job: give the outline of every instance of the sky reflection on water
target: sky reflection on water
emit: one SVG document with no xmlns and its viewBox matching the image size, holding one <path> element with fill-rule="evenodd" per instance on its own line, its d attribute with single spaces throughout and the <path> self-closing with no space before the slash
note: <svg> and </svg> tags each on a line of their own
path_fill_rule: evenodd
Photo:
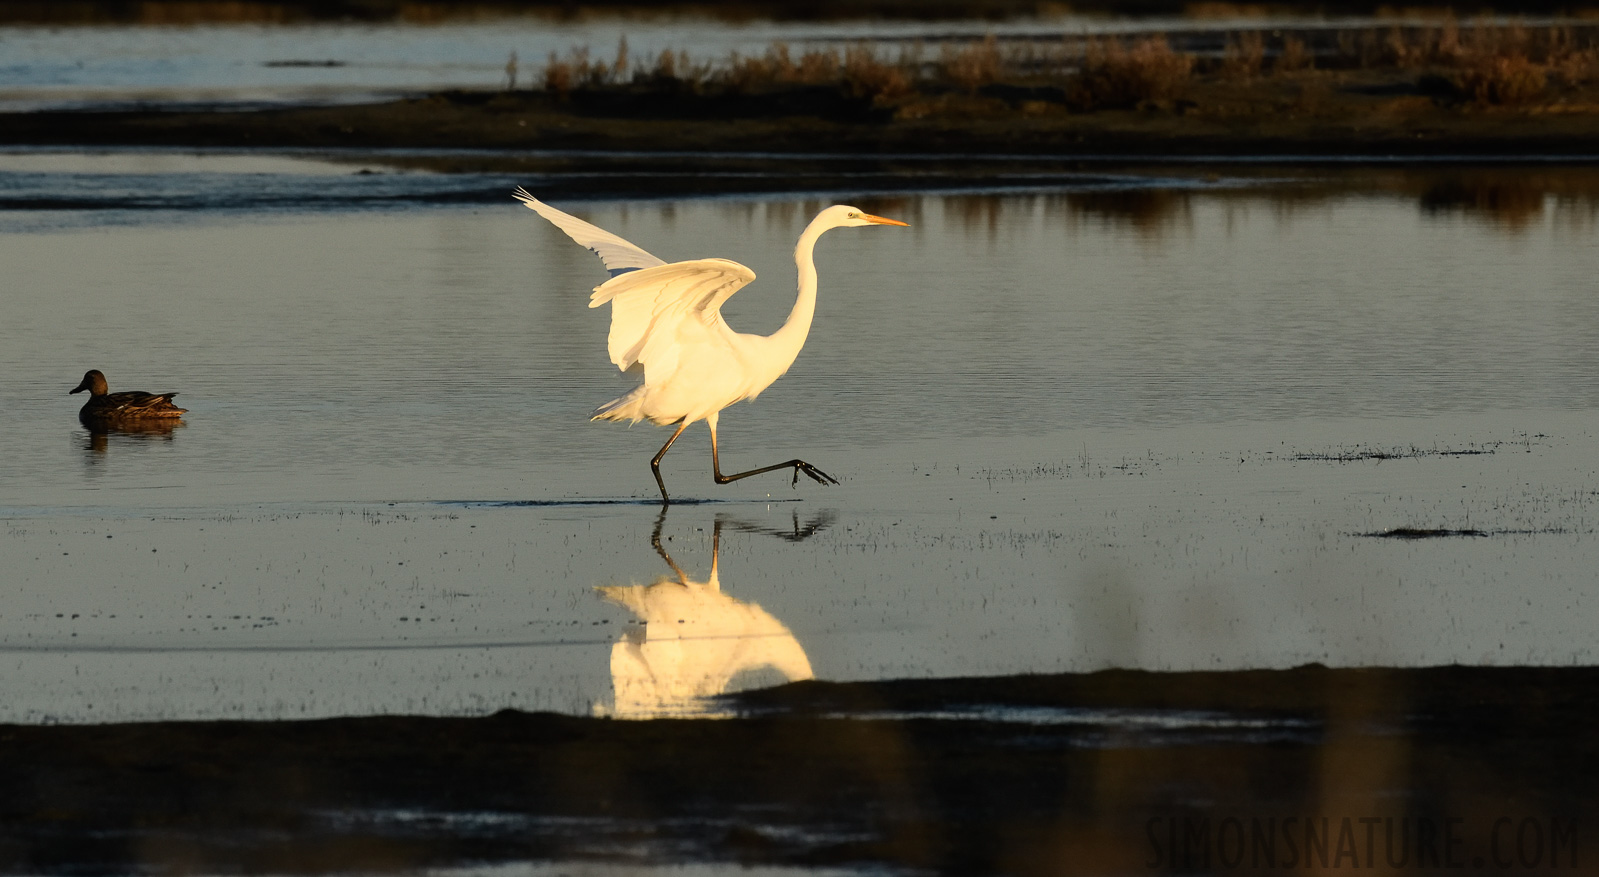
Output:
<svg viewBox="0 0 1599 877">
<path fill-rule="evenodd" d="M 691 429 L 665 462 L 667 481 L 716 505 L 673 508 L 661 543 L 694 584 L 716 555 L 721 593 L 786 630 L 819 679 L 858 679 L 1138 667 L 1169 669 L 1344 664 L 1592 662 L 1596 414 L 1599 380 L 1592 174 L 1501 168 L 1422 173 L 1219 173 L 1180 183 L 993 195 L 896 195 L 848 200 L 913 223 L 899 233 L 824 238 L 818 323 L 797 364 L 758 403 L 731 408 L 721 422 L 729 467 L 801 455 L 845 480 L 836 489 L 756 479 L 723 489 L 710 485 L 707 435 Z M 197 193 L 176 210 L 124 206 L 116 223 L 74 206 L 59 225 L 29 225 L 44 209 L 0 213 L 0 254 L 11 284 L 0 334 L 1 387 L 0 560 L 10 592 L 0 623 L 9 720 L 478 712 L 510 706 L 585 714 L 614 693 L 613 653 L 631 616 L 594 588 L 647 588 L 663 574 L 647 461 L 665 435 L 585 422 L 589 412 L 628 384 L 605 360 L 605 317 L 586 308 L 586 291 L 605 277 L 597 260 L 512 202 L 375 211 L 292 197 L 325 184 L 428 188 L 434 174 L 368 178 L 271 167 L 283 209 L 215 209 L 248 175 L 213 166 L 210 175 L 142 174 L 140 186 Z M 761 277 L 724 309 L 736 329 L 771 332 L 792 304 L 792 243 L 823 198 L 771 197 L 560 204 L 668 259 L 714 254 L 743 260 Z M 90 367 L 105 370 L 113 389 L 179 390 L 186 424 L 168 435 L 87 434 L 66 391 Z M 1500 536 L 1400 543 L 1360 535 L 1403 526 L 1484 529 Z M 79 170 L 0 165 L 0 178 L 44 190 L 30 175 Z M 770 536 L 824 516 L 833 522 L 798 543 Z M 718 519 L 748 524 L 711 544 Z"/>
</svg>

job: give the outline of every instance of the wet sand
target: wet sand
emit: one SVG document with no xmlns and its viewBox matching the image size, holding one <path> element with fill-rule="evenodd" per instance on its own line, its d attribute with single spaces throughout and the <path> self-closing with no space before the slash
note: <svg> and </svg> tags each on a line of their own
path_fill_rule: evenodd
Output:
<svg viewBox="0 0 1599 877">
<path fill-rule="evenodd" d="M 487 149 L 498 150 L 619 150 L 658 154 L 699 151 L 877 155 L 894 154 L 1085 156 L 1485 156 L 1589 156 L 1599 127 L 1599 88 L 1572 89 L 1527 106 L 1483 109 L 1439 90 L 1436 80 L 1408 71 L 1310 71 L 1245 82 L 1197 82 L 1183 98 L 1125 110 L 1072 111 L 1059 88 L 994 85 L 973 94 L 916 95 L 885 104 L 851 96 L 832 86 L 792 86 L 745 93 L 695 94 L 673 87 L 640 85 L 574 92 L 563 99 L 543 92 L 457 91 L 377 104 L 283 108 L 231 112 L 165 111 L 44 112 L 0 114 L 0 145 Z"/>
<path fill-rule="evenodd" d="M 1589 668 L 1328 669 L 1311 665 L 1292 670 L 1219 673 L 1105 672 L 1075 675 L 841 684 L 807 681 L 734 699 L 741 719 L 636 722 L 508 712 L 477 718 L 356 718 L 301 722 L 219 722 L 81 726 L 7 726 L 0 871 L 22 872 L 364 872 L 531 861 L 692 862 L 933 870 L 942 873 L 1071 874 L 1273 869 L 1312 866 L 1511 872 L 1533 860 L 1550 872 L 1590 870 L 1596 755 L 1592 729 L 1599 671 Z"/>
</svg>

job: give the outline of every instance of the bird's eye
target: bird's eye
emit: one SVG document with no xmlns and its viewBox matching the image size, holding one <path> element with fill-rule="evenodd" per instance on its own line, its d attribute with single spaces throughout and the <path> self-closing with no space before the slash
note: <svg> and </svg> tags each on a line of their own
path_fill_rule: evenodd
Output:
<svg viewBox="0 0 1599 877">
<path fill-rule="evenodd" d="M 850 218 L 859 218 L 859 214 L 855 212 L 851 212 L 849 215 Z"/>
</svg>

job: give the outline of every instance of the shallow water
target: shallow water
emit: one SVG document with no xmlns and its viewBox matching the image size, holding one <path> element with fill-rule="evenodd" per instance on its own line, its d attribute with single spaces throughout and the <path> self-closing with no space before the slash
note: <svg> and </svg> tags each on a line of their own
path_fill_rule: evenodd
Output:
<svg viewBox="0 0 1599 877">
<path fill-rule="evenodd" d="M 56 153 L 0 156 L 0 184 L 17 195 L 0 214 L 0 263 L 7 267 L 0 466 L 1 722 L 485 712 L 507 707 L 636 716 L 715 711 L 702 695 L 796 678 L 867 679 L 1134 668 L 1593 663 L 1598 342 L 1594 191 L 1583 171 L 1466 168 L 1442 181 L 1420 171 L 1208 171 L 1053 183 L 1043 192 L 864 197 L 859 205 L 913 226 L 832 231 L 819 247 L 822 295 L 812 338 L 793 369 L 757 401 L 724 412 L 723 462 L 741 468 L 803 456 L 844 482 L 828 488 L 771 474 L 720 488 L 710 483 L 704 428 L 688 431 L 662 466 L 680 504 L 661 516 L 647 463 L 666 433 L 585 421 L 590 410 L 630 386 L 606 360 L 606 314 L 585 307 L 600 263 L 509 197 L 509 178 L 355 172 L 335 161 L 131 153 L 109 163 Z M 771 332 L 792 304 L 792 241 L 818 207 L 843 195 L 563 204 L 665 258 L 722 255 L 741 259 L 761 276 L 723 309 L 735 329 Z M 76 423 L 73 385 L 93 366 L 117 389 L 179 390 L 185 423 L 167 433 L 93 435 Z M 1469 530 L 1482 534 L 1410 540 L 1369 536 L 1397 528 Z M 49 191 L 109 192 L 104 206 L 39 201 Z M 438 197 L 505 187 L 504 202 Z"/>
</svg>

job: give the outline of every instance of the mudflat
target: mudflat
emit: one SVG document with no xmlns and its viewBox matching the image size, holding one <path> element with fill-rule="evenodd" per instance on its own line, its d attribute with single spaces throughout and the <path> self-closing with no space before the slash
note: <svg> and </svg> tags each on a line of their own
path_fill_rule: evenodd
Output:
<svg viewBox="0 0 1599 877">
<path fill-rule="evenodd" d="M 1594 668 L 1331 669 L 1313 665 L 1282 671 L 1170 673 L 1111 671 L 1090 674 L 843 684 L 807 682 L 741 695 L 736 719 L 630 721 L 509 712 L 474 718 L 369 717 L 306 721 L 3 727 L 0 871 L 23 872 L 353 872 L 535 861 L 684 862 L 931 869 L 941 873 L 1076 874 L 1316 867 L 1469 868 L 1490 872 L 1591 867 L 1596 753 L 1592 728 L 1599 674 Z"/>
<path fill-rule="evenodd" d="M 670 83 L 617 85 L 558 94 L 546 91 L 453 91 L 382 103 L 293 107 L 230 112 L 147 110 L 12 113 L 0 115 L 0 144 L 319 148 L 376 147 L 517 150 L 614 150 L 652 152 L 740 152 L 981 155 L 998 153 L 1061 156 L 1141 155 L 1180 156 L 1516 156 L 1588 155 L 1599 132 L 1599 86 L 1568 87 L 1513 106 L 1484 105 L 1466 99 L 1443 78 L 1413 71 L 1387 70 L 1309 70 L 1242 81 L 1223 79 L 1194 80 L 1175 97 L 1118 108 L 1074 109 L 1069 93 L 1060 87 L 993 84 L 968 92 L 916 93 L 887 100 L 828 85 L 784 85 L 709 93 Z"/>
</svg>

